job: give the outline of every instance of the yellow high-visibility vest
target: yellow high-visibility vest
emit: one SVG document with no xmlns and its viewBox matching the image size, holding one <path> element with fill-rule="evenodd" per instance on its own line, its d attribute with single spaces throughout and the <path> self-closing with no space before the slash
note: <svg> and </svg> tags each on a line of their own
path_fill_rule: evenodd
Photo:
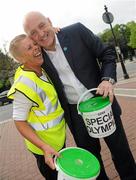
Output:
<svg viewBox="0 0 136 180">
<path fill-rule="evenodd" d="M 8 97 L 12 99 L 14 99 L 14 94 L 17 90 L 18 91 L 22 93 L 32 101 L 35 105 L 31 107 L 30 111 L 28 115 L 27 120 L 28 124 L 33 128 L 40 139 L 41 139 L 52 147 L 57 151 L 58 151 L 64 146 L 65 140 L 65 136 L 66 132 L 65 127 L 64 112 L 59 102 L 58 97 L 53 85 L 48 81 L 48 82 L 41 79 L 34 73 L 35 72 L 23 70 L 23 66 L 20 66 L 17 70 L 15 76 L 14 83 L 8 93 Z M 42 155 L 43 154 L 42 150 L 37 147 L 29 141 L 25 139 L 26 145 L 28 149 L 34 153 Z"/>
</svg>

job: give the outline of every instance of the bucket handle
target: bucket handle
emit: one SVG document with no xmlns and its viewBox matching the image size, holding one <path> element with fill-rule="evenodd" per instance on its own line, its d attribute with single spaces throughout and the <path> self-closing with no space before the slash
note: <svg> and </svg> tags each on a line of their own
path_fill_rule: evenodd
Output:
<svg viewBox="0 0 136 180">
<path fill-rule="evenodd" d="M 99 88 L 93 88 L 91 89 L 90 89 L 84 92 L 80 97 L 77 104 L 77 108 L 78 114 L 82 115 L 81 114 L 80 110 L 79 112 L 79 107 L 80 101 L 81 103 L 85 95 L 86 95 L 90 92 L 95 91 Z"/>
</svg>

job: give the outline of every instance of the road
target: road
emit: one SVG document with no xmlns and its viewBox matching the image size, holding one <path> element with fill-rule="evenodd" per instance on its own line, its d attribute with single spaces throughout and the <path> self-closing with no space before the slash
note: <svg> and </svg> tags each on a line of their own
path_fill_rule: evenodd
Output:
<svg viewBox="0 0 136 180">
<path fill-rule="evenodd" d="M 6 120 L 7 120 L 11 119 L 12 115 L 12 104 L 8 104 L 8 105 L 1 106 L 0 109 L 0 123 Z"/>
<path fill-rule="evenodd" d="M 130 76 L 136 73 L 136 59 L 133 61 L 131 61 L 127 60 L 124 64 L 126 68 L 128 75 Z M 123 73 L 122 68 L 120 63 L 117 63 L 117 78 L 118 80 L 123 79 Z"/>
<path fill-rule="evenodd" d="M 7 105 L 0 107 L 0 123 L 4 122 L 12 117 L 12 104 L 8 104 L 10 105 Z M 126 61 L 125 65 L 127 70 L 127 73 L 130 75 L 128 76 L 133 76 L 131 75 L 136 74 L 136 60 L 135 60 L 131 62 L 130 61 Z M 122 94 L 121 93 L 125 94 L 127 93 L 126 97 L 127 95 L 128 97 L 130 93 L 132 96 L 132 93 L 134 98 L 136 96 L 136 92 L 131 90 L 132 91 L 128 90 L 123 91 L 125 90 L 123 89 L 117 89 L 119 90 L 115 92 L 118 94 Z M 118 80 L 123 79 L 123 74 L 122 69 L 120 63 L 117 63 L 117 76 Z"/>
</svg>

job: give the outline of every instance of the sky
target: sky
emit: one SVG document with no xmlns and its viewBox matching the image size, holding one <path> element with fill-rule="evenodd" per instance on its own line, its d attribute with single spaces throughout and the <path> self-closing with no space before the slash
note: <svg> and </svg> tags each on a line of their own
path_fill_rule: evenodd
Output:
<svg viewBox="0 0 136 180">
<path fill-rule="evenodd" d="M 23 19 L 25 14 L 30 11 L 38 11 L 42 12 L 45 16 L 50 18 L 54 26 L 61 27 L 59 28 L 78 22 L 80 22 L 90 29 L 96 34 L 97 34 L 110 27 L 109 25 L 104 23 L 102 19 L 102 15 L 105 11 L 104 10 L 104 5 L 108 6 L 108 11 L 112 13 L 114 17 L 113 26 L 116 24 L 124 24 L 132 20 L 136 21 L 136 0 L 0 0 L 0 49 L 3 49 L 3 44 L 7 44 L 7 47 L 12 38 L 19 34 L 24 33 L 22 25 Z"/>
</svg>

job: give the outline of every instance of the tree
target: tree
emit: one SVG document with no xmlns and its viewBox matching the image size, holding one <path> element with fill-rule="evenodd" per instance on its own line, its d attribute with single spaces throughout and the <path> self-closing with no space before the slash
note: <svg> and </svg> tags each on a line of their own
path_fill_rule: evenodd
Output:
<svg viewBox="0 0 136 180">
<path fill-rule="evenodd" d="M 119 25 L 120 24 L 116 24 L 113 28 L 113 29 L 117 42 L 118 43 L 125 58 L 129 58 L 132 59 L 132 55 L 134 54 L 134 49 L 136 49 L 136 23 L 133 21 L 129 22 L 127 24 L 123 24 Z M 112 33 L 110 29 L 107 29 L 105 30 L 99 35 L 103 42 L 110 45 L 115 46 L 114 39 Z M 121 26 L 122 25 L 125 27 L 123 31 L 123 28 L 121 31 Z"/>
<path fill-rule="evenodd" d="M 15 71 L 15 70 L 18 66 L 18 62 L 17 64 L 8 54 L 8 51 L 7 53 L 5 46 L 6 48 L 6 44 L 4 42 L 3 46 L 4 48 L 4 52 L 2 52 L 1 48 L 0 51 L 0 89 L 3 89 L 4 90 L 10 87 L 10 83 L 9 83 L 10 81 L 12 85 L 13 82 L 13 78 Z"/>
<path fill-rule="evenodd" d="M 130 28 L 131 35 L 130 33 L 130 39 L 129 46 L 135 49 L 136 49 L 136 23 L 133 21 L 129 23 L 128 24 L 128 25 Z"/>
</svg>

